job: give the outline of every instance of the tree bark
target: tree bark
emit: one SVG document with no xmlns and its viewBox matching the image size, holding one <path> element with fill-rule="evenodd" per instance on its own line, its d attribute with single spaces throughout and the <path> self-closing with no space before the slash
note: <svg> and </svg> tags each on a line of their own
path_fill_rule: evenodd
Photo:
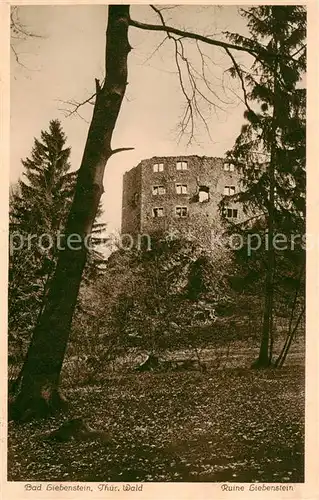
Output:
<svg viewBox="0 0 319 500">
<path fill-rule="evenodd" d="M 296 332 L 305 312 L 305 306 L 304 306 L 301 311 L 298 317 L 295 325 L 287 337 L 285 344 L 281 352 L 277 361 L 276 362 L 276 367 L 280 368 L 284 365 L 285 361 L 290 349 L 293 340 L 295 336 Z"/>
<path fill-rule="evenodd" d="M 268 219 L 268 237 L 267 260 L 267 264 L 265 284 L 265 292 L 263 318 L 262 333 L 258 360 L 254 363 L 254 367 L 261 368 L 266 368 L 270 366 L 272 361 L 273 329 L 273 313 L 274 291 L 275 260 L 274 237 L 275 194 L 275 174 L 277 154 L 276 136 L 277 122 L 277 105 L 278 99 L 277 95 L 278 91 L 278 83 L 277 79 L 278 65 L 278 54 L 276 56 L 274 64 L 274 75 L 273 96 L 274 102 L 273 107 L 270 160 L 269 171 L 269 196 Z M 278 43 L 275 37 L 275 50 L 276 54 L 278 50 Z"/>
<path fill-rule="evenodd" d="M 9 417 L 20 420 L 46 415 L 66 407 L 65 401 L 59 392 L 60 374 L 69 337 L 72 319 L 78 295 L 81 279 L 87 256 L 87 240 L 91 232 L 103 190 L 103 177 L 106 164 L 114 152 L 111 147 L 112 134 L 119 114 L 127 83 L 127 61 L 130 48 L 128 40 L 129 6 L 121 5 L 111 5 L 108 11 L 108 23 L 106 35 L 106 78 L 102 87 L 96 79 L 96 101 L 81 164 L 78 175 L 74 198 L 67 221 L 65 233 L 65 247 L 59 253 L 56 269 L 52 279 L 46 302 L 35 328 L 22 371 L 21 381 L 18 394 L 10 406 Z M 77 244 L 67 245 L 67 237 L 73 234 L 77 234 Z"/>
<path fill-rule="evenodd" d="M 270 193 L 268 219 L 268 242 L 269 246 L 267 252 L 267 264 L 265 286 L 264 308 L 263 315 L 262 333 L 258 359 L 254 364 L 254 367 L 261 368 L 266 368 L 271 365 L 273 338 L 273 310 L 274 288 L 275 260 L 275 253 L 273 245 L 274 231 L 274 200 L 275 158 L 275 145 L 272 150 L 270 165 Z"/>
<path fill-rule="evenodd" d="M 289 351 L 291 344 L 301 320 L 305 311 L 305 305 L 302 309 L 297 319 L 294 328 L 293 325 L 294 314 L 297 307 L 298 297 L 301 286 L 301 282 L 304 271 L 304 263 L 302 263 L 299 274 L 298 281 L 295 292 L 292 306 L 290 316 L 288 331 L 284 345 L 278 357 L 275 362 L 274 366 L 277 368 L 281 368 L 285 361 Z"/>
</svg>

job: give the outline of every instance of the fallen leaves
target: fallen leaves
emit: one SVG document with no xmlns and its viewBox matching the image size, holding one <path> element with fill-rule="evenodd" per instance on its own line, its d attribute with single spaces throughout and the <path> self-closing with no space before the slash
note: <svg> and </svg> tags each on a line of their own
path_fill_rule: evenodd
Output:
<svg viewBox="0 0 319 500">
<path fill-rule="evenodd" d="M 74 403 L 73 414 L 84 415 L 91 426 L 110 434 L 110 443 L 90 442 L 74 442 L 49 444 L 40 440 L 38 436 L 61 425 L 61 420 L 53 419 L 40 423 L 32 423 L 21 425 L 9 424 L 9 480 L 24 481 L 197 481 L 223 482 L 227 481 L 246 482 L 303 482 L 304 403 L 304 385 L 303 370 L 295 366 L 277 370 L 254 371 L 248 370 L 237 371 L 230 369 L 211 372 L 207 375 L 197 372 L 128 374 L 124 377 L 113 375 L 106 380 L 104 385 L 78 389 L 69 391 L 69 399 Z"/>
</svg>

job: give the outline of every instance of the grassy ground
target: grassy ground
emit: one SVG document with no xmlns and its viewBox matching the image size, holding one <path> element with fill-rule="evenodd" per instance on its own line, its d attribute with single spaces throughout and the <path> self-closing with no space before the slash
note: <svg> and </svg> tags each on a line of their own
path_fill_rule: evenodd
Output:
<svg viewBox="0 0 319 500">
<path fill-rule="evenodd" d="M 72 416 L 84 416 L 91 427 L 107 431 L 109 435 L 109 442 L 92 441 L 59 443 L 50 443 L 42 440 L 40 436 L 44 432 L 57 427 L 62 421 L 54 419 L 44 422 L 19 425 L 9 422 L 9 433 L 8 479 L 14 481 L 196 481 L 223 482 L 229 481 L 244 482 L 303 482 L 304 398 L 304 375 L 302 366 L 292 365 L 279 370 L 258 371 L 228 368 L 201 373 L 196 371 L 184 372 L 110 375 L 101 385 L 68 390 L 68 397 L 73 403 Z"/>
</svg>

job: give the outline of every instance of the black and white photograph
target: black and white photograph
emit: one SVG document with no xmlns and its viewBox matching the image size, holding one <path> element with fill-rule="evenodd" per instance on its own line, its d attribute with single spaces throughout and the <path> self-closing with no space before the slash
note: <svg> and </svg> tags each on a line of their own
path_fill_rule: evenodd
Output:
<svg viewBox="0 0 319 500">
<path fill-rule="evenodd" d="M 221 498 L 224 492 L 275 494 L 275 498 L 297 498 L 298 486 L 305 484 L 306 334 L 306 259 L 312 234 L 306 233 L 307 3 L 268 4 L 69 4 L 10 5 L 10 179 L 8 185 L 7 388 L 7 482 L 18 483 L 23 498 L 49 498 L 69 492 L 88 492 L 93 499 L 140 491 L 149 499 L 148 483 L 217 483 L 219 490 L 204 497 L 196 488 L 184 498 Z"/>
</svg>

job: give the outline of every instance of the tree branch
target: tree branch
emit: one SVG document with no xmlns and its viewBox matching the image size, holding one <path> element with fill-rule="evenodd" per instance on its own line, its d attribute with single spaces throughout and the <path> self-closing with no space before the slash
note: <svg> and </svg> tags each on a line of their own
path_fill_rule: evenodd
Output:
<svg viewBox="0 0 319 500">
<path fill-rule="evenodd" d="M 61 100 L 60 102 L 74 107 L 74 109 L 70 110 L 65 110 L 66 112 L 66 117 L 69 117 L 75 114 L 79 114 L 78 111 L 80 108 L 86 104 L 90 104 L 94 106 L 94 101 L 92 100 L 96 97 L 96 93 L 94 93 L 88 98 L 81 102 L 73 101 L 65 101 Z"/>
<path fill-rule="evenodd" d="M 147 23 L 143 23 L 129 18 L 129 25 L 136 28 L 144 30 L 157 31 L 166 32 L 168 36 L 170 34 L 174 34 L 184 38 L 188 38 L 192 39 L 197 40 L 204 43 L 215 46 L 225 49 L 226 48 L 235 50 L 251 54 L 254 58 L 260 51 L 252 49 L 243 47 L 242 46 L 226 42 L 219 41 L 202 35 L 172 27 L 165 24 L 159 25 L 155 25 Z M 162 17 L 163 17 L 161 13 L 156 8 L 152 7 Z M 266 47 L 265 50 L 266 53 Z"/>
<path fill-rule="evenodd" d="M 169 36 L 166 36 L 158 45 L 151 54 L 143 63 L 144 64 L 148 62 L 159 50 L 162 47 L 166 40 L 170 38 Z"/>
<path fill-rule="evenodd" d="M 249 106 L 247 93 L 242 72 L 238 64 L 233 56 L 231 52 L 228 48 L 225 48 L 225 50 L 228 55 L 232 61 L 237 74 L 241 82 L 241 86 L 243 91 L 245 105 L 249 111 L 252 111 L 251 107 Z"/>
<path fill-rule="evenodd" d="M 134 150 L 136 148 L 132 147 L 121 147 L 123 148 L 118 148 L 111 151 L 111 155 L 113 156 L 113 155 L 121 152 L 126 151 Z"/>
<path fill-rule="evenodd" d="M 158 15 L 166 35 L 165 39 L 161 43 L 156 50 L 160 48 L 167 38 L 174 42 L 175 56 L 175 61 L 181 89 L 186 101 L 186 106 L 179 125 L 181 130 L 179 136 L 179 140 L 183 135 L 188 133 L 190 127 L 189 133 L 188 144 L 190 144 L 194 138 L 195 122 L 195 116 L 198 116 L 203 124 L 209 137 L 210 133 L 208 125 L 200 106 L 201 99 L 210 106 L 220 108 L 219 106 L 205 95 L 198 84 L 198 79 L 204 80 L 206 86 L 211 94 L 218 98 L 216 94 L 210 87 L 204 74 L 200 74 L 192 64 L 186 55 L 183 43 L 183 37 L 175 37 L 168 31 L 161 10 L 153 5 L 149 5 L 152 9 Z M 188 81 L 185 81 L 184 72 L 184 68 L 187 75 Z M 197 79 L 196 75 L 200 76 Z"/>
<path fill-rule="evenodd" d="M 42 35 L 38 35 L 32 32 L 28 31 L 24 25 L 21 22 L 19 18 L 18 10 L 18 6 L 14 6 L 11 10 L 10 19 L 10 28 L 13 33 L 18 36 L 12 38 L 24 39 L 28 37 L 37 38 L 43 38 L 43 36 Z"/>
<path fill-rule="evenodd" d="M 21 66 L 26 69 L 30 69 L 22 63 L 20 59 L 19 55 L 15 48 L 13 44 L 11 42 L 10 47 L 14 55 L 16 62 Z"/>
<path fill-rule="evenodd" d="M 14 6 L 11 8 L 10 19 L 10 24 L 11 40 L 10 47 L 14 55 L 16 62 L 21 66 L 26 69 L 31 70 L 31 68 L 29 68 L 21 62 L 20 56 L 17 50 L 14 45 L 14 40 L 25 40 L 28 38 L 45 38 L 41 35 L 38 35 L 32 32 L 28 31 L 24 25 L 20 22 L 19 15 L 18 6 Z"/>
</svg>

